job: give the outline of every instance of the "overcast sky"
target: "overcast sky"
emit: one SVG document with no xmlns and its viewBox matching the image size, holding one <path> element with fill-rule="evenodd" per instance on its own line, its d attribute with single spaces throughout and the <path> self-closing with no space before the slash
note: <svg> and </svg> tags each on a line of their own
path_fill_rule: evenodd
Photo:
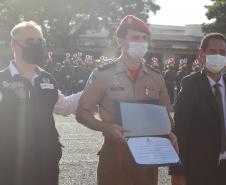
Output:
<svg viewBox="0 0 226 185">
<path fill-rule="evenodd" d="M 210 5 L 212 4 L 211 0 L 156 0 L 156 3 L 162 8 L 158 11 L 157 11 L 156 15 L 153 15 L 153 13 L 150 13 L 149 23 L 153 24 L 168 25 L 183 25 L 181 26 L 188 24 L 200 24 L 210 22 L 206 17 L 205 13 L 206 15 L 207 9 L 203 6 L 206 5 Z"/>
</svg>

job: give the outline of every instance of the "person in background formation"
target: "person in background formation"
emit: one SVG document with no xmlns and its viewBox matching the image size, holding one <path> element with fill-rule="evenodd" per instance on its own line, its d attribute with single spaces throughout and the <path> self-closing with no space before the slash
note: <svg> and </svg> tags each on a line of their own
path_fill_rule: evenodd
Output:
<svg viewBox="0 0 226 185">
<path fill-rule="evenodd" d="M 51 52 L 48 53 L 48 59 L 47 57 L 46 63 L 43 68 L 48 72 L 48 73 L 53 74 L 55 67 L 53 56 L 53 53 Z"/>
<path fill-rule="evenodd" d="M 194 60 L 194 61 L 192 65 L 192 74 L 198 72 L 202 69 L 201 65 L 198 59 Z"/>
<path fill-rule="evenodd" d="M 151 61 L 152 59 L 151 65 L 153 68 L 160 72 L 160 68 L 158 58 L 154 57 L 152 57 Z"/>
<path fill-rule="evenodd" d="M 84 87 L 89 76 L 94 68 L 106 62 L 110 58 L 102 56 L 98 59 L 94 59 L 94 57 L 89 55 L 84 56 L 82 52 L 74 53 L 72 56 L 68 53 L 65 54 L 65 59 L 60 62 L 56 60 L 56 56 L 51 52 L 49 52 L 47 62 L 44 69 L 49 72 L 55 77 L 62 92 L 62 93 L 67 95 L 81 91 Z M 158 59 L 155 57 L 151 57 L 150 64 L 155 69 L 161 71 L 164 77 L 166 72 L 171 71 L 169 68 L 173 68 L 174 71 L 178 71 L 177 78 L 177 83 L 176 81 L 178 93 L 180 89 L 180 82 L 184 75 L 184 70 L 189 75 L 187 67 L 184 67 L 187 59 L 181 59 L 178 69 L 177 68 L 176 62 L 171 62 L 175 60 L 172 58 L 170 58 L 165 61 L 163 65 L 163 71 Z M 172 104 L 176 92 L 172 93 L 172 86 L 168 85 L 169 83 L 174 84 L 176 80 L 171 80 L 167 77 L 167 85 L 168 92 L 170 96 L 171 102 Z M 201 70 L 199 66 L 202 66 L 197 63 L 197 58 L 193 63 L 191 71 L 193 72 L 197 70 Z M 149 61 L 148 55 L 145 60 Z"/>
<path fill-rule="evenodd" d="M 62 61 L 63 66 L 62 67 L 62 72 L 64 77 L 62 83 L 63 88 L 65 96 L 66 95 L 68 95 L 73 93 L 72 75 L 73 69 L 73 65 L 71 60 L 70 53 L 66 53 L 66 56 L 64 61 Z"/>
<path fill-rule="evenodd" d="M 97 64 L 96 60 L 93 60 L 93 57 L 89 55 L 86 55 L 84 61 L 82 58 L 82 54 L 81 52 L 73 54 L 73 56 L 71 56 L 69 52 L 65 54 L 65 58 L 63 61 L 59 62 L 54 61 L 52 52 L 49 52 L 47 62 L 44 68 L 46 70 L 52 74 L 56 79 L 58 83 L 59 88 L 62 92 L 63 94 L 68 95 L 81 91 L 83 89 L 90 74 Z"/>
<path fill-rule="evenodd" d="M 179 93 L 181 86 L 181 81 L 185 76 L 189 75 L 189 72 L 187 66 L 187 59 L 181 59 L 179 63 L 179 66 L 178 71 L 176 76 L 176 80 L 177 94 Z"/>
<path fill-rule="evenodd" d="M 176 82 L 176 72 L 174 68 L 174 62 L 173 58 L 170 58 L 168 62 L 168 68 L 164 73 L 164 77 L 166 84 L 167 89 L 170 99 L 172 105 L 174 102 L 174 90 Z"/>
</svg>

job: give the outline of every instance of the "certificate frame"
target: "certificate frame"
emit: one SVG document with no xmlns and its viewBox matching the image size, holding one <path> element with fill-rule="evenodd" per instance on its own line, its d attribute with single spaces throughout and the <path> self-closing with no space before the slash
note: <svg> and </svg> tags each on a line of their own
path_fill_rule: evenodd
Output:
<svg viewBox="0 0 226 185">
<path fill-rule="evenodd" d="M 140 161 L 136 160 L 136 155 L 133 151 L 132 147 L 129 143 L 130 139 L 139 138 L 149 138 L 150 140 L 154 138 L 157 138 L 168 139 L 170 143 L 170 141 L 169 136 L 165 135 L 162 135 L 158 136 L 149 136 L 151 137 L 147 136 L 143 137 L 142 136 L 136 137 L 128 137 L 126 138 L 129 150 L 130 151 L 134 161 L 137 165 L 142 166 L 158 167 L 171 166 L 181 166 L 182 163 L 178 155 L 176 154 L 175 158 L 176 156 L 178 157 L 177 161 L 171 162 L 160 162 L 146 163 L 138 162 Z M 173 150 L 176 152 L 174 148 Z"/>
<path fill-rule="evenodd" d="M 133 158 L 137 165 L 146 166 L 160 167 L 161 166 L 180 166 L 181 164 L 181 159 L 180 161 L 179 156 L 176 154 L 174 154 L 178 156 L 174 156 L 174 157 L 178 157 L 178 161 L 174 162 L 168 162 L 160 163 L 162 162 L 155 164 L 157 163 L 149 163 L 145 164 L 136 160 L 137 156 L 134 151 L 134 148 L 130 148 L 133 147 L 129 145 L 129 141 L 130 139 L 141 138 L 147 138 L 147 137 L 151 139 L 154 138 L 164 138 L 169 140 L 169 133 L 167 134 L 159 134 L 155 135 L 149 134 L 144 135 L 130 136 L 125 136 L 130 151 L 133 157 Z M 143 105 L 141 104 L 152 105 L 159 105 L 159 102 L 156 100 L 150 100 L 148 101 L 121 101 L 117 102 L 117 105 L 119 124 L 120 122 L 123 127 L 124 125 L 123 120 L 122 116 L 123 117 L 121 108 L 120 104 L 123 103 L 131 103 L 131 106 L 133 103 Z M 176 152 L 174 148 L 172 149 Z M 168 113 L 167 116 L 169 116 Z M 143 144 L 145 143 L 140 143 Z M 173 152 L 172 150 L 171 153 Z"/>
</svg>

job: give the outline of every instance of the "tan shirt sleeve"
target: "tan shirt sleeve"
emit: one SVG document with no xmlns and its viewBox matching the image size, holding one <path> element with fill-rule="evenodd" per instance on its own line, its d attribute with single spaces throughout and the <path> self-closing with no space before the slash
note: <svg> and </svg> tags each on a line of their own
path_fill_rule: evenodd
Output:
<svg viewBox="0 0 226 185">
<path fill-rule="evenodd" d="M 90 111 L 94 110 L 96 107 L 100 102 L 103 96 L 104 96 L 106 80 L 104 77 L 103 72 L 98 70 L 99 69 L 95 69 L 91 74 L 84 89 L 79 102 L 79 106 L 83 107 L 82 108 L 87 110 Z"/>
</svg>

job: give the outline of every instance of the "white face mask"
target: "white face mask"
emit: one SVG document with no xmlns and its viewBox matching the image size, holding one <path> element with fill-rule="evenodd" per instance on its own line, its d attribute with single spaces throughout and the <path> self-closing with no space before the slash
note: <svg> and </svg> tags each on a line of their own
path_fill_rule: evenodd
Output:
<svg viewBox="0 0 226 185">
<path fill-rule="evenodd" d="M 127 51 L 127 52 L 130 56 L 131 57 L 135 59 L 143 58 L 146 53 L 148 49 L 148 43 L 146 42 L 131 42 L 129 43 L 129 47 Z"/>
<path fill-rule="evenodd" d="M 219 73 L 224 67 L 226 63 L 226 57 L 221 55 L 206 55 L 206 63 L 205 65 L 208 70 L 213 73 Z"/>
</svg>

